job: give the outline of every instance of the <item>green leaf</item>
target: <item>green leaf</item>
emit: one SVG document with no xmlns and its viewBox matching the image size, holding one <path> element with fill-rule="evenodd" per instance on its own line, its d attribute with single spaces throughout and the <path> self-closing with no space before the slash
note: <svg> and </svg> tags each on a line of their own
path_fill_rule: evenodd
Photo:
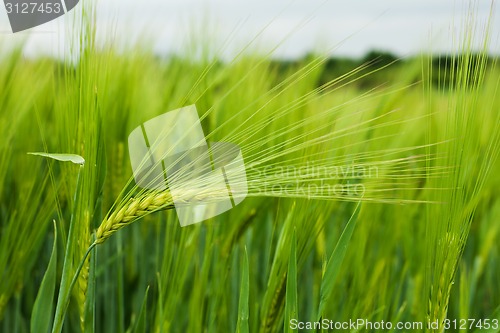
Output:
<svg viewBox="0 0 500 333">
<path fill-rule="evenodd" d="M 145 333 L 147 327 L 146 323 L 147 315 L 147 302 L 149 289 L 148 285 L 141 307 L 140 312 L 135 325 L 133 332 L 136 333 L 141 333 L 139 332 Z"/>
<path fill-rule="evenodd" d="M 56 282 L 57 262 L 57 233 L 56 224 L 54 220 L 54 242 L 51 256 L 34 304 L 31 319 L 31 332 L 39 333 L 37 332 L 45 333 L 49 331 L 54 308 L 54 295 Z"/>
<path fill-rule="evenodd" d="M 85 261 L 86 257 L 92 249 L 92 245 L 88 250 L 80 264 L 75 276 L 73 276 L 73 263 L 70 261 L 76 248 L 70 244 L 76 244 L 78 235 L 75 232 L 75 212 L 73 211 L 70 219 L 70 223 L 63 264 L 61 280 L 59 287 L 59 292 L 58 297 L 52 330 L 52 333 L 60 333 L 64 323 L 66 312 L 69 305 L 71 290 L 76 279 Z M 75 192 L 73 200 L 75 204 L 78 203 L 82 194 L 82 185 L 81 174 L 83 169 L 83 165 L 80 165 L 79 171 L 77 179 Z"/>
<path fill-rule="evenodd" d="M 71 162 L 75 164 L 83 165 L 85 162 L 84 158 L 82 156 L 74 154 L 56 154 L 52 153 L 32 152 L 27 153 L 30 155 L 46 157 L 60 161 L 67 162 L 67 161 Z"/>
<path fill-rule="evenodd" d="M 90 255 L 89 270 L 88 279 L 88 283 L 85 302 L 84 308 L 84 312 L 85 332 L 90 333 L 95 332 L 95 308 L 96 300 L 95 302 L 96 282 L 96 261 L 97 251 L 93 251 Z"/>
<path fill-rule="evenodd" d="M 348 246 L 354 230 L 355 228 L 359 211 L 360 204 L 359 201 L 356 207 L 343 231 L 339 240 L 331 256 L 327 263 L 321 286 L 321 295 L 318 316 L 320 319 L 323 314 L 324 309 L 333 290 L 334 283 L 342 265 L 343 260 L 347 251 Z"/>
<path fill-rule="evenodd" d="M 297 245 L 296 234 L 296 230 L 294 230 L 292 240 L 291 248 L 288 265 L 288 269 L 286 285 L 286 298 L 285 311 L 284 332 L 294 332 L 298 331 L 290 328 L 290 321 L 293 319 L 298 319 L 298 308 L 297 285 L 297 253 L 296 249 Z"/>
<path fill-rule="evenodd" d="M 249 320 L 249 272 L 248 255 L 245 247 L 245 254 L 243 258 L 243 264 L 241 278 L 240 294 L 238 312 L 237 330 L 235 331 L 238 333 L 248 333 L 249 331 L 248 318 Z"/>
</svg>

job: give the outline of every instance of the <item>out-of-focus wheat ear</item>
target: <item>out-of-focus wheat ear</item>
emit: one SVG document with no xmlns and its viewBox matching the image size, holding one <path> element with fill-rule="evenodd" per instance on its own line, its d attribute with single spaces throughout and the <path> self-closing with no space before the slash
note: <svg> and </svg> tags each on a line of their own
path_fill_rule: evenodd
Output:
<svg viewBox="0 0 500 333">
<path fill-rule="evenodd" d="M 80 274 L 78 278 L 77 283 L 76 296 L 79 309 L 80 317 L 80 324 L 82 332 L 85 332 L 85 303 L 87 295 L 90 264 L 90 258 L 87 258 Z"/>
</svg>

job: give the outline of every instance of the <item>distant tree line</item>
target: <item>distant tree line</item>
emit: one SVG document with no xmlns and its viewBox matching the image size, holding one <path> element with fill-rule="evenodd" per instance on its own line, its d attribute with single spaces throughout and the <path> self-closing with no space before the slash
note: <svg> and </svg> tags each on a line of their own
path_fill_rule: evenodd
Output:
<svg viewBox="0 0 500 333">
<path fill-rule="evenodd" d="M 360 88 L 370 88 L 393 83 L 395 78 L 408 84 L 416 83 L 422 80 L 422 67 L 430 77 L 424 79 L 430 79 L 434 86 L 444 88 L 452 88 L 457 85 L 460 77 L 461 83 L 469 84 L 474 80 L 478 65 L 482 63 L 486 66 L 494 66 L 499 59 L 499 57 L 472 54 L 467 56 L 446 54 L 428 56 L 401 58 L 390 52 L 374 50 L 359 58 L 341 57 L 332 57 L 323 62 L 318 70 L 317 81 L 318 86 L 351 72 L 354 73 L 347 81 L 353 81 L 353 85 Z M 309 54 L 298 60 L 273 60 L 272 66 L 281 74 L 289 73 L 319 57 L 313 54 Z M 457 76 L 460 69 L 467 69 L 467 75 Z"/>
</svg>

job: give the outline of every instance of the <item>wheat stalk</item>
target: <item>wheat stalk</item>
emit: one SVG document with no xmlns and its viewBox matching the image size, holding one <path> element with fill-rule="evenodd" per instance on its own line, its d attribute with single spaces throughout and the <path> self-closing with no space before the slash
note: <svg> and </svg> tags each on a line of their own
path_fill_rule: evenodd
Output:
<svg viewBox="0 0 500 333">
<path fill-rule="evenodd" d="M 436 332 L 440 333 L 444 331 L 443 322 L 447 317 L 451 289 L 454 283 L 454 279 L 456 272 L 456 263 L 458 258 L 456 253 L 450 253 L 449 249 L 461 248 L 460 240 L 457 236 L 447 231 L 442 240 L 438 240 L 438 252 L 444 252 L 445 256 L 440 273 L 436 277 L 437 285 L 434 284 L 430 286 L 430 296 L 428 306 L 428 317 L 429 321 L 433 322 L 437 320 L 439 323 L 439 328 Z"/>
</svg>

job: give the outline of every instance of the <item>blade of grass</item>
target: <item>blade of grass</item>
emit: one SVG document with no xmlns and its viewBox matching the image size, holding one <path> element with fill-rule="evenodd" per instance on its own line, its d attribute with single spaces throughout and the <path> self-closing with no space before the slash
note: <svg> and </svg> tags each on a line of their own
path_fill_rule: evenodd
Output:
<svg viewBox="0 0 500 333">
<path fill-rule="evenodd" d="M 90 257 L 90 261 L 88 279 L 88 284 L 85 303 L 84 324 L 85 324 L 84 329 L 85 333 L 90 333 L 95 332 L 96 327 L 95 318 L 96 299 L 95 295 L 96 289 L 96 263 L 97 251 L 93 251 Z"/>
<path fill-rule="evenodd" d="M 326 265 L 321 285 L 319 310 L 318 311 L 318 318 L 321 318 L 325 309 L 327 303 L 333 290 L 334 284 L 339 272 L 354 230 L 356 225 L 359 212 L 360 202 L 358 202 L 353 213 L 344 229 L 340 238 L 331 256 Z"/>
<path fill-rule="evenodd" d="M 31 332 L 42 332 L 40 333 L 48 332 L 54 309 L 54 295 L 56 282 L 57 264 L 57 230 L 56 223 L 54 220 L 54 242 L 51 256 L 34 304 L 31 319 Z"/>
<path fill-rule="evenodd" d="M 53 333 L 57 333 L 61 332 L 66 312 L 69 302 L 71 291 L 71 278 L 73 271 L 71 261 L 72 255 L 74 248 L 70 245 L 74 243 L 73 240 L 76 236 L 74 227 L 76 222 L 74 216 L 74 211 L 70 220 L 70 225 L 68 235 L 68 239 L 64 259 L 62 274 L 55 316 L 52 331 Z M 81 175 L 84 167 L 81 164 L 78 174 L 74 199 L 75 206 L 79 199 L 81 194 Z"/>
<path fill-rule="evenodd" d="M 249 331 L 248 318 L 249 320 L 249 274 L 248 253 L 245 247 L 245 252 L 243 257 L 243 261 L 241 277 L 240 295 L 239 302 L 238 310 L 237 333 L 248 333 Z"/>
<path fill-rule="evenodd" d="M 146 290 L 144 298 L 141 307 L 140 312 L 133 330 L 134 333 L 141 333 L 139 332 L 145 333 L 147 328 L 146 320 L 147 318 L 147 304 L 149 289 L 149 285 Z"/>
<path fill-rule="evenodd" d="M 46 157 L 60 161 L 67 162 L 71 162 L 75 164 L 83 165 L 85 162 L 84 158 L 78 155 L 74 154 L 62 154 L 50 153 L 32 152 L 27 153 L 30 155 Z"/>
<path fill-rule="evenodd" d="M 291 319 L 298 319 L 298 308 L 297 285 L 297 249 L 296 230 L 294 230 L 292 240 L 288 268 L 286 287 L 285 319 L 284 324 L 284 332 L 296 332 L 297 330 L 291 329 L 290 324 Z"/>
</svg>

